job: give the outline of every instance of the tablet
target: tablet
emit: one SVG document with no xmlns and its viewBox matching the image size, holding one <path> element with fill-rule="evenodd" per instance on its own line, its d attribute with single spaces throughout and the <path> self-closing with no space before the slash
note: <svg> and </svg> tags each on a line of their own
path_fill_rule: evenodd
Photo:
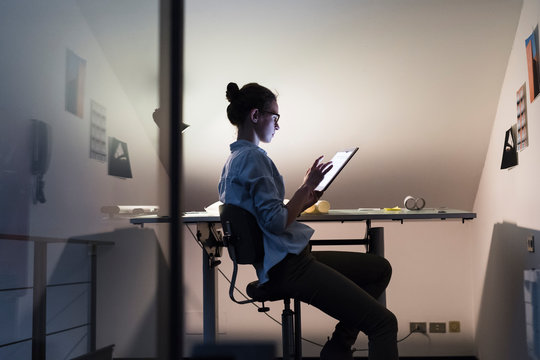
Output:
<svg viewBox="0 0 540 360">
<path fill-rule="evenodd" d="M 325 191 L 357 151 L 359 147 L 344 150 L 337 152 L 331 160 L 333 166 L 331 170 L 326 174 L 324 178 L 321 182 L 315 189 L 317 191 Z"/>
</svg>

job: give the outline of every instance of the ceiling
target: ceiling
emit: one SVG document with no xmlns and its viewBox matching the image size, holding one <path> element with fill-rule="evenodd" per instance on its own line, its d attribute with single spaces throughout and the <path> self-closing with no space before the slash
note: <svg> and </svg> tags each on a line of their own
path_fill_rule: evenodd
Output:
<svg viewBox="0 0 540 360">
<path fill-rule="evenodd" d="M 359 152 L 324 196 L 336 207 L 382 207 L 398 205 L 410 194 L 425 197 L 428 206 L 443 206 L 472 209 L 499 99 L 499 94 L 521 9 L 522 0 L 339 0 L 255 1 L 187 0 L 185 6 L 184 121 L 191 125 L 184 137 L 185 206 L 190 209 L 199 209 L 216 200 L 216 185 L 231 142 L 235 140 L 235 133 L 225 116 L 225 87 L 230 80 L 243 84 L 256 81 L 277 92 L 281 115 L 280 130 L 271 144 L 263 145 L 284 176 L 289 198 L 299 184 L 308 165 L 320 154 L 330 156 L 341 147 L 360 146 Z M 157 142 L 157 132 L 151 116 L 158 103 L 158 0 L 78 0 L 82 12 L 153 142 Z"/>
</svg>

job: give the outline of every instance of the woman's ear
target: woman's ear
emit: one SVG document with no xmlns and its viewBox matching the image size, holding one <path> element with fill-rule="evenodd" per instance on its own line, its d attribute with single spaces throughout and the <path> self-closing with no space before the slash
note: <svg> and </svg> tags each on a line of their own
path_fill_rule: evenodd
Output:
<svg viewBox="0 0 540 360">
<path fill-rule="evenodd" d="M 250 118 L 250 121 L 255 124 L 258 122 L 259 115 L 260 113 L 258 109 L 255 108 L 251 110 L 249 114 Z"/>
</svg>

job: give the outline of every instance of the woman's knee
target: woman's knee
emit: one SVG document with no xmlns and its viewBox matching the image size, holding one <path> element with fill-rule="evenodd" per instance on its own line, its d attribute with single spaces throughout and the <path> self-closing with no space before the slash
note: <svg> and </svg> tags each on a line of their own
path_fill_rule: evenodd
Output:
<svg viewBox="0 0 540 360">
<path fill-rule="evenodd" d="M 398 329 L 398 323 L 397 318 L 394 313 L 390 312 L 392 311 L 387 310 L 387 314 L 385 318 L 385 324 L 386 324 L 385 328 L 389 329 L 387 330 L 389 331 L 397 333 Z"/>
<path fill-rule="evenodd" d="M 380 257 L 378 267 L 379 265 L 380 282 L 384 283 L 386 287 L 389 283 L 392 275 L 392 267 L 390 263 L 386 258 Z"/>
</svg>

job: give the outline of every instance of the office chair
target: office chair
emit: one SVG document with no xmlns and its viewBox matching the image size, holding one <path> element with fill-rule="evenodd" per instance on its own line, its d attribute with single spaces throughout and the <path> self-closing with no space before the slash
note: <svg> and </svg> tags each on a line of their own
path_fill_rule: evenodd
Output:
<svg viewBox="0 0 540 360">
<path fill-rule="evenodd" d="M 282 332 L 283 360 L 302 359 L 301 348 L 301 335 L 300 302 L 294 298 L 294 312 L 290 306 L 290 298 L 271 291 L 256 280 L 247 285 L 246 291 L 250 299 L 238 301 L 234 296 L 235 283 L 239 264 L 254 264 L 262 262 L 264 257 L 263 234 L 254 216 L 243 208 L 230 204 L 224 204 L 219 207 L 220 219 L 222 224 L 224 245 L 228 248 L 228 252 L 233 264 L 233 272 L 229 291 L 229 295 L 232 300 L 239 304 L 258 302 L 263 303 L 258 312 L 265 312 L 270 309 L 265 306 L 264 302 L 283 300 L 284 308 L 282 314 Z"/>
</svg>

